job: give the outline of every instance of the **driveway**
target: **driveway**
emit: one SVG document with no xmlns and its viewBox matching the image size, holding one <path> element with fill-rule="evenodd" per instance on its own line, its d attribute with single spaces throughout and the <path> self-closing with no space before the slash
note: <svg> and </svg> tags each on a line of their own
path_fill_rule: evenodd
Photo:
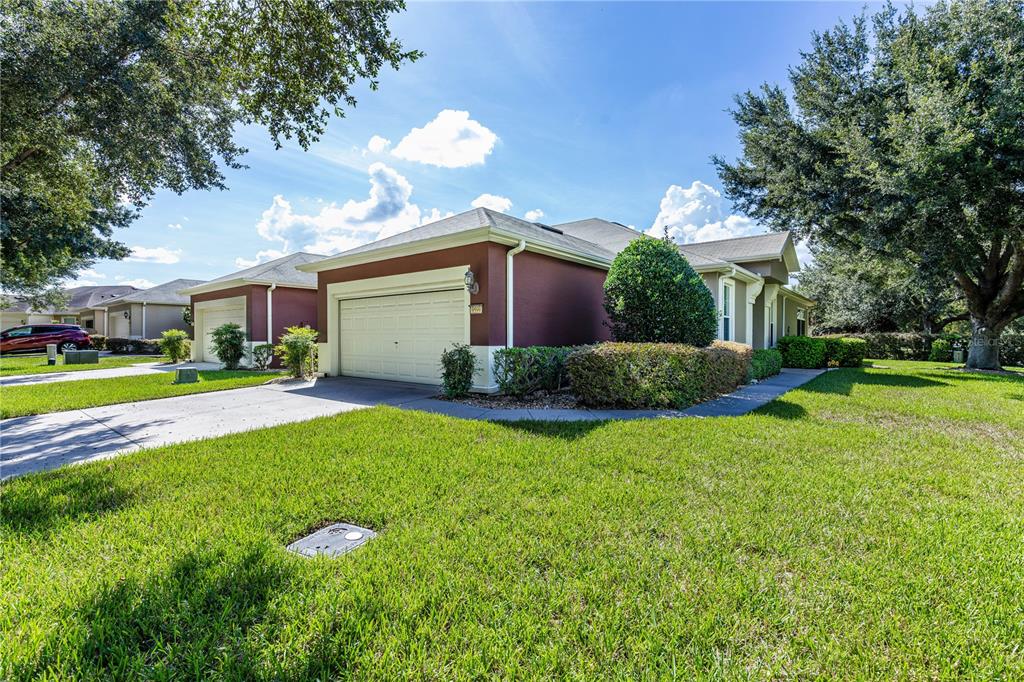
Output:
<svg viewBox="0 0 1024 682">
<path fill-rule="evenodd" d="M 743 414 L 818 376 L 824 370 L 784 370 L 782 374 L 727 396 L 680 411 L 656 410 L 518 409 L 491 409 L 435 399 L 437 388 L 432 386 L 350 378 L 331 378 L 310 382 L 292 382 L 9 419 L 0 421 L 0 480 L 65 465 L 109 457 L 125 452 L 263 428 L 380 405 L 439 413 L 461 418 L 496 420 L 587 420 L 686 417 L 736 416 Z"/>
<path fill-rule="evenodd" d="M 137 376 L 170 372 L 180 368 L 193 367 L 204 370 L 218 370 L 222 365 L 215 363 L 192 363 L 166 364 L 154 362 L 155 363 L 142 363 L 123 367 L 101 368 L 90 370 L 79 370 L 67 372 L 55 372 L 8 376 L 0 377 L 0 386 L 18 386 L 57 382 Z"/>
</svg>

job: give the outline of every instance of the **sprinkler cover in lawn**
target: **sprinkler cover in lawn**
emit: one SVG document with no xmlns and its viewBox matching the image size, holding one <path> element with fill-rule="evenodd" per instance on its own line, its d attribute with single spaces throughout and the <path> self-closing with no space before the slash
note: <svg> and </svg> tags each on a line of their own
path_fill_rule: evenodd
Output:
<svg viewBox="0 0 1024 682">
<path fill-rule="evenodd" d="M 345 523 L 337 523 L 316 531 L 288 545 L 287 549 L 307 557 L 322 555 L 336 557 L 346 553 L 360 546 L 376 535 L 375 531 Z"/>
</svg>

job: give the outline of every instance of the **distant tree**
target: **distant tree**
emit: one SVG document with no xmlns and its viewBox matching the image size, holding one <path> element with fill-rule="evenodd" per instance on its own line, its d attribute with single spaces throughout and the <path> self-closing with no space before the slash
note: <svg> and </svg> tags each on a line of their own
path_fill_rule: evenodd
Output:
<svg viewBox="0 0 1024 682">
<path fill-rule="evenodd" d="M 968 319 L 960 290 L 950 281 L 934 281 L 923 277 L 921 271 L 901 261 L 893 262 L 880 260 L 875 254 L 830 248 L 818 248 L 812 263 L 800 271 L 798 287 L 801 293 L 815 300 L 814 325 L 817 332 L 921 331 L 927 333 L 940 333 L 948 324 Z"/>
<path fill-rule="evenodd" d="M 726 192 L 739 209 L 777 229 L 790 229 L 816 243 L 873 252 L 888 261 L 900 261 L 932 278 L 954 282 L 963 295 L 971 320 L 973 337 L 967 365 L 973 368 L 999 368 L 998 341 L 1003 330 L 1024 312 L 1024 4 L 1019 0 L 955 0 L 922 10 L 889 8 L 813 37 L 811 49 L 791 71 L 792 104 L 782 88 L 764 85 L 759 93 L 748 92 L 738 98 L 734 117 L 739 126 L 743 155 L 735 164 L 715 159 Z"/>
<path fill-rule="evenodd" d="M 351 88 L 363 79 L 375 90 L 380 69 L 420 57 L 390 37 L 388 18 L 405 7 L 402 0 L 339 2 L 332 0 L 128 0 L 119 2 L 7 0 L 0 10 L 0 88 L 4 100 L 0 112 L 0 246 L 4 253 L 0 274 L 5 291 L 33 297 L 102 258 L 121 259 L 129 251 L 113 237 L 115 229 L 128 226 L 159 187 L 177 191 L 224 187 L 221 166 L 240 168 L 243 149 L 231 140 L 235 125 L 264 125 L 277 145 L 293 137 L 304 150 L 321 136 L 331 115 L 344 116 L 343 107 L 357 104 Z"/>
<path fill-rule="evenodd" d="M 614 338 L 619 341 L 681 343 L 702 347 L 711 344 L 717 333 L 717 313 L 711 292 L 673 243 L 667 240 L 645 237 L 632 241 L 612 262 L 604 285 L 605 309 L 609 317 Z"/>
</svg>

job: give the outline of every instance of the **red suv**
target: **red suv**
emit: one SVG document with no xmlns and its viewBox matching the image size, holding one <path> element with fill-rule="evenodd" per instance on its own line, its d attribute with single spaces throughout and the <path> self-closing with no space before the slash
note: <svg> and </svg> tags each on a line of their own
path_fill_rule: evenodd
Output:
<svg viewBox="0 0 1024 682">
<path fill-rule="evenodd" d="M 31 352 L 45 352 L 47 344 L 56 344 L 59 352 L 88 348 L 92 345 L 90 337 L 80 326 L 65 324 L 38 324 L 10 328 L 0 333 L 0 353 Z"/>
</svg>

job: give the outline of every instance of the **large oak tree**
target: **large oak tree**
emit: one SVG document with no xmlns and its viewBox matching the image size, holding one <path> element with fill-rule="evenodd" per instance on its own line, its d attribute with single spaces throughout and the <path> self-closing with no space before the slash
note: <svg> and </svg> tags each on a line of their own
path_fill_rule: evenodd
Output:
<svg viewBox="0 0 1024 682">
<path fill-rule="evenodd" d="M 974 333 L 967 365 L 974 368 L 999 368 L 998 339 L 1005 328 L 1024 313 L 1024 4 L 1019 1 L 959 0 L 932 6 L 922 13 L 910 9 L 900 12 L 892 7 L 813 37 L 812 47 L 790 71 L 791 100 L 782 88 L 768 85 L 739 97 L 733 115 L 740 128 L 743 156 L 734 163 L 714 159 L 727 193 L 743 211 L 779 229 L 790 229 L 816 243 L 878 254 L 880 260 L 897 260 L 920 270 L 925 277 L 953 280 L 963 293 Z"/>
<path fill-rule="evenodd" d="M 224 187 L 221 167 L 240 168 L 243 150 L 232 141 L 236 125 L 256 124 L 266 127 L 275 143 L 294 138 L 304 149 L 321 136 L 330 117 L 357 103 L 351 89 L 362 80 L 374 88 L 381 67 L 396 67 L 419 56 L 391 37 L 387 21 L 405 6 L 402 0 L 127 0 L 115 3 L 98 0 L 5 0 L 0 11 L 0 90 L 4 102 L 0 112 L 0 246 L 4 252 L 0 280 L 4 291 L 36 296 L 100 258 L 123 258 L 127 249 L 114 238 L 114 229 L 128 225 L 157 189 L 186 190 Z"/>
</svg>

